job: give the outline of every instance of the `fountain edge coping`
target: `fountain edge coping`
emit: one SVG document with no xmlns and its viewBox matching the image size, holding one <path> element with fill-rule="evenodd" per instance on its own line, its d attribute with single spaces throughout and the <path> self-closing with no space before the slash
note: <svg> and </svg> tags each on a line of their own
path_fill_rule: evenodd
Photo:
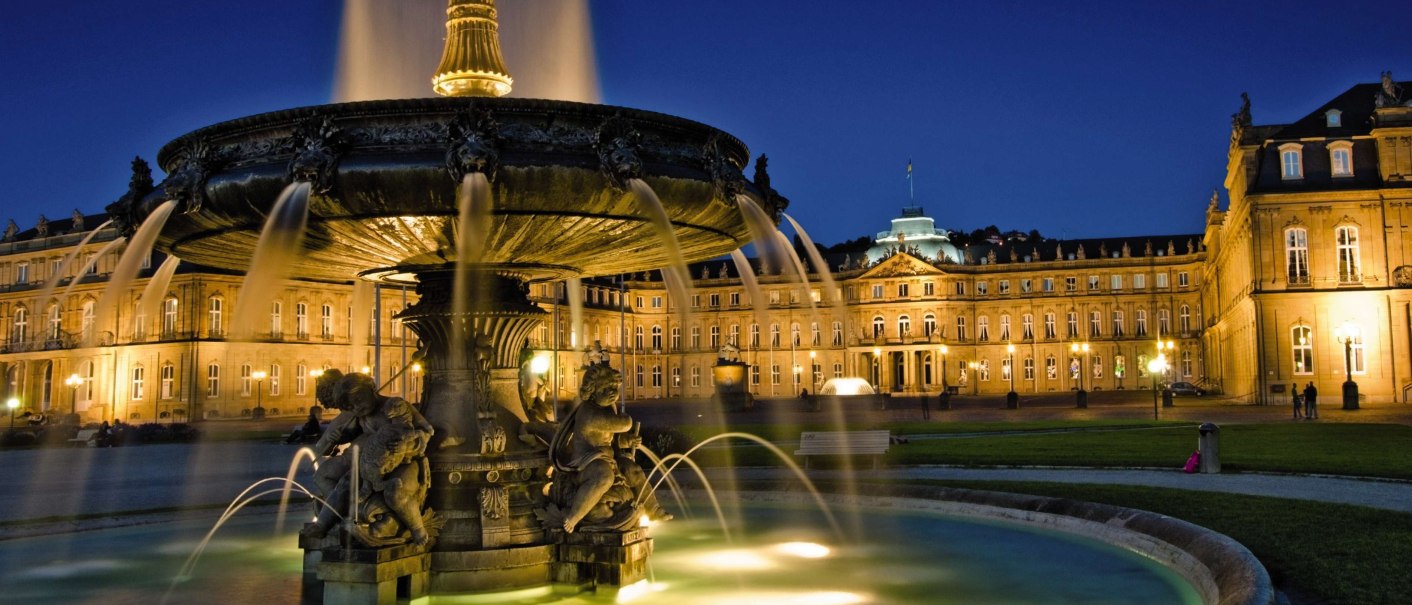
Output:
<svg viewBox="0 0 1412 605">
<path fill-rule="evenodd" d="M 1067 499 L 968 489 L 920 486 L 890 486 L 884 489 L 887 495 L 852 496 L 833 493 L 822 494 L 829 503 L 878 508 L 934 512 L 960 516 L 1010 521 L 1093 538 L 1147 557 L 1172 569 L 1192 584 L 1207 605 L 1271 605 L 1276 603 L 1275 592 L 1266 569 L 1246 547 L 1224 534 L 1175 518 L 1146 511 Z M 740 498 L 748 502 L 803 504 L 814 503 L 809 493 L 785 491 L 741 491 Z"/>
</svg>

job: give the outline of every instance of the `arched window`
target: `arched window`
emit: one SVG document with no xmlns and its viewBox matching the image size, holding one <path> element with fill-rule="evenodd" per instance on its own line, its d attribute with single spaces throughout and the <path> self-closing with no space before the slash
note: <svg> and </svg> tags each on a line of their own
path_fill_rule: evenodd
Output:
<svg viewBox="0 0 1412 605">
<path fill-rule="evenodd" d="M 1308 238 L 1307 230 L 1303 228 L 1290 228 L 1285 231 L 1287 282 L 1293 285 L 1309 285 Z"/>
<path fill-rule="evenodd" d="M 925 313 L 923 320 L 923 324 L 924 336 L 930 338 L 936 334 L 936 318 L 934 314 L 930 313 Z"/>
<path fill-rule="evenodd" d="M 900 315 L 897 321 L 899 337 L 905 337 L 910 336 L 911 327 L 910 318 L 908 315 Z"/>
<path fill-rule="evenodd" d="M 1000 316 L 1000 340 L 1005 341 L 1011 340 L 1011 326 L 1010 317 L 1007 313 Z"/>
<path fill-rule="evenodd" d="M 1092 338 L 1097 338 L 1101 336 L 1101 316 L 1100 312 L 1095 310 L 1090 312 L 1089 335 Z"/>
<path fill-rule="evenodd" d="M 1033 315 L 1028 313 L 1022 314 L 1022 335 L 1024 340 L 1034 340 L 1034 328 Z"/>
<path fill-rule="evenodd" d="M 1299 325 L 1291 329 L 1291 345 L 1293 368 L 1293 373 L 1303 375 L 1312 374 L 1314 370 L 1313 361 L 1313 352 L 1312 329 L 1307 326 Z"/>
<path fill-rule="evenodd" d="M 220 375 L 221 377 L 220 365 L 215 363 L 209 363 L 207 369 L 207 383 L 206 394 L 207 398 L 215 398 L 219 396 L 220 390 Z"/>
<path fill-rule="evenodd" d="M 655 325 L 651 327 L 651 350 L 658 351 L 662 350 L 663 339 L 662 341 L 663 334 L 661 326 Z"/>
<path fill-rule="evenodd" d="M 873 339 L 881 338 L 883 336 L 885 328 L 885 319 L 880 315 L 874 317 L 872 321 L 873 329 Z"/>
<path fill-rule="evenodd" d="M 1124 336 L 1124 321 L 1125 319 L 1123 310 L 1114 310 L 1112 313 L 1112 333 L 1115 338 Z"/>
<path fill-rule="evenodd" d="M 271 364 L 267 378 L 269 386 L 269 390 L 268 394 L 271 396 L 276 396 L 280 395 L 280 384 L 282 369 L 279 364 Z"/>
<path fill-rule="evenodd" d="M 797 322 L 793 322 L 791 325 L 791 340 L 794 347 L 798 347 L 802 345 L 801 336 L 801 325 Z"/>
<path fill-rule="evenodd" d="M 160 399 L 169 400 L 174 397 L 174 391 L 175 369 L 174 365 L 170 363 L 166 363 L 161 367 L 160 376 L 160 384 L 159 391 Z"/>
<path fill-rule="evenodd" d="M 1303 178 L 1302 154 L 1302 145 L 1299 143 L 1287 143 L 1278 148 L 1279 152 L 1281 171 L 1281 178 L 1284 180 L 1297 180 Z"/>
<path fill-rule="evenodd" d="M 1145 309 L 1137 309 L 1135 312 L 1135 334 L 1139 337 L 1143 337 L 1147 335 L 1147 313 Z"/>
<path fill-rule="evenodd" d="M 296 395 L 303 396 L 307 394 L 307 382 L 308 370 L 306 365 L 301 363 L 301 364 L 296 365 L 296 372 L 294 376 L 296 389 Z"/>
<path fill-rule="evenodd" d="M 47 361 L 44 366 L 42 377 L 42 385 L 40 401 L 40 409 L 47 412 L 52 406 L 54 371 L 54 361 Z"/>
<path fill-rule="evenodd" d="M 1191 314 L 1190 307 L 1184 304 L 1179 307 L 1178 323 L 1181 334 L 1186 334 L 1190 332 L 1191 328 Z"/>
<path fill-rule="evenodd" d="M 282 337 L 283 328 L 282 321 L 282 302 L 277 300 L 271 302 L 270 319 L 270 325 L 269 329 L 271 338 L 277 339 Z"/>
<path fill-rule="evenodd" d="M 135 366 L 131 372 L 131 384 L 130 399 L 135 400 L 140 400 L 144 399 L 145 393 L 145 369 L 141 366 Z"/>
<path fill-rule="evenodd" d="M 1351 141 L 1344 140 L 1329 143 L 1327 147 L 1330 157 L 1331 176 L 1336 177 L 1350 177 L 1354 175 L 1354 169 L 1352 159 L 1352 149 L 1353 145 Z"/>
<path fill-rule="evenodd" d="M 634 348 L 638 350 L 645 350 L 644 331 L 643 327 L 639 325 L 640 326 L 635 326 L 634 333 Z"/>
<path fill-rule="evenodd" d="M 781 341 L 781 326 L 777 323 L 771 323 L 770 328 L 770 348 L 779 348 Z"/>
<path fill-rule="evenodd" d="M 301 340 L 308 339 L 310 334 L 309 327 L 309 320 L 308 307 L 307 303 L 302 302 L 298 302 L 295 309 L 296 313 L 296 337 Z"/>
<path fill-rule="evenodd" d="M 47 312 L 48 322 L 46 338 L 49 340 L 59 340 L 62 335 L 62 323 L 61 310 L 58 303 L 49 305 Z"/>
<path fill-rule="evenodd" d="M 1057 338 L 1056 317 L 1053 312 L 1048 312 L 1044 314 L 1045 334 L 1045 338 L 1051 340 Z"/>
<path fill-rule="evenodd" d="M 984 342 L 989 341 L 989 334 L 988 330 L 989 326 L 988 317 L 983 315 L 977 317 L 977 321 L 978 341 Z"/>
<path fill-rule="evenodd" d="M 331 304 L 322 304 L 320 317 L 321 323 L 321 329 L 320 336 L 325 340 L 331 340 L 334 334 L 332 308 Z"/>
<path fill-rule="evenodd" d="M 1339 278 L 1339 283 L 1361 283 L 1361 265 L 1358 236 L 1358 228 L 1353 226 L 1343 226 L 1337 228 L 1336 233 L 1337 254 Z"/>
<path fill-rule="evenodd" d="M 672 326 L 670 333 L 670 348 L 673 350 L 681 350 L 681 330 L 679 326 Z"/>
</svg>

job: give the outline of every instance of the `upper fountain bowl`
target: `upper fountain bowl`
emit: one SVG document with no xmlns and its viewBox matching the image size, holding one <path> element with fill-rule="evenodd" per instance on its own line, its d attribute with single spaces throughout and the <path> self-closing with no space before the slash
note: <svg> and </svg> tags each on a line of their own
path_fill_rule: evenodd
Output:
<svg viewBox="0 0 1412 605">
<path fill-rule="evenodd" d="M 134 226 L 160 202 L 173 199 L 178 208 L 161 233 L 157 246 L 189 262 L 236 271 L 248 270 L 264 221 L 283 188 L 295 181 L 312 184 L 304 254 L 289 270 L 292 278 L 345 280 L 354 275 L 390 281 L 411 281 L 416 273 L 444 269 L 457 258 L 458 189 L 467 173 L 484 173 L 492 190 L 482 264 L 532 280 L 631 272 L 669 265 L 666 248 L 626 184 L 638 177 L 656 192 L 671 221 L 686 263 L 722 255 L 750 241 L 735 196 L 747 194 L 777 219 L 787 202 L 772 191 L 760 170 L 752 184 L 742 176 L 750 154 L 740 140 L 709 126 L 664 114 L 593 104 L 513 98 L 443 98 L 363 102 L 298 108 L 246 117 L 202 128 L 174 140 L 162 149 L 157 160 L 169 177 L 139 202 L 124 201 L 109 210 L 121 221 Z"/>
</svg>

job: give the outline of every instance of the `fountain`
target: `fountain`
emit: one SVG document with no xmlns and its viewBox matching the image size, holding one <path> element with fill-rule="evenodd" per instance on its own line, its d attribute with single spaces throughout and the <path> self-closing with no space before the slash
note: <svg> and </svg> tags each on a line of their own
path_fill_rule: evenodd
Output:
<svg viewBox="0 0 1412 605">
<path fill-rule="evenodd" d="M 688 120 L 641 110 L 571 102 L 502 98 L 513 82 L 500 57 L 494 0 L 450 0 L 444 56 L 434 82 L 445 98 L 356 102 L 277 111 L 212 125 L 173 140 L 157 156 L 168 178 L 156 186 L 136 187 L 109 211 L 128 233 L 155 216 L 158 248 L 187 262 L 250 273 L 242 293 L 263 291 L 282 278 L 366 281 L 415 287 L 420 299 L 399 316 L 422 339 L 426 376 L 421 411 L 435 431 L 426 450 L 429 484 L 424 506 L 445 523 L 436 535 L 383 545 L 348 537 L 351 528 L 306 532 L 300 543 L 334 601 L 383 601 L 397 588 L 406 596 L 546 584 L 622 586 L 644 579 L 651 539 L 637 524 L 639 499 L 613 511 L 606 526 L 584 527 L 563 520 L 546 494 L 563 487 L 550 474 L 550 456 L 542 440 L 516 438 L 537 420 L 518 389 L 525 339 L 546 314 L 526 298 L 530 282 L 627 273 L 709 259 L 734 251 L 751 240 L 736 199 L 746 197 L 776 223 L 785 204 L 761 170 L 752 183 L 741 174 L 749 159 L 745 145 L 727 133 Z M 468 225 L 457 200 L 481 195 L 462 188 L 480 182 L 491 199 Z M 622 380 L 604 355 L 599 364 L 608 381 Z M 556 504 L 593 507 L 569 494 Z M 560 462 L 560 477 L 572 474 L 572 465 Z M 587 526 L 597 517 L 574 512 Z"/>
</svg>

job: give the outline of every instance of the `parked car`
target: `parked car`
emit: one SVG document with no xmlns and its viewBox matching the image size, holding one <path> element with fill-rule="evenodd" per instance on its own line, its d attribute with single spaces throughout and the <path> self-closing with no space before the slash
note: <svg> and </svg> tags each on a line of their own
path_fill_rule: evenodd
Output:
<svg viewBox="0 0 1412 605">
<path fill-rule="evenodd" d="M 1205 390 L 1190 382 L 1174 382 L 1167 387 L 1175 395 L 1198 396 L 1196 397 L 1205 396 Z"/>
</svg>

